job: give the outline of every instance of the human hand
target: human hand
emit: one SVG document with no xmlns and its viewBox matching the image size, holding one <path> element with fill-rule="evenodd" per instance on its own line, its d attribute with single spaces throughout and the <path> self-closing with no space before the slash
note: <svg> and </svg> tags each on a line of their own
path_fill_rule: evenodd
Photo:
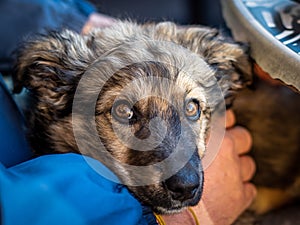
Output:
<svg viewBox="0 0 300 225">
<path fill-rule="evenodd" d="M 201 224 L 210 225 L 228 225 L 233 223 L 238 217 L 252 202 L 256 194 L 256 188 L 249 181 L 252 177 L 255 171 L 255 164 L 252 158 L 243 154 L 248 152 L 252 143 L 251 137 L 246 129 L 239 127 L 234 127 L 235 119 L 234 115 L 232 111 L 227 111 L 226 116 L 226 133 L 219 152 L 212 164 L 206 169 L 205 174 L 204 190 L 202 198 L 199 204 L 193 208 Z M 191 215 L 186 211 L 176 215 L 164 216 L 165 223 L 174 225 L 178 224 L 195 224 Z"/>
<path fill-rule="evenodd" d="M 97 28 L 106 27 L 110 26 L 117 21 L 112 17 L 98 13 L 93 13 L 89 16 L 88 20 L 82 29 L 82 31 L 81 33 L 85 35 L 86 34 L 87 34 L 92 30 L 90 29 Z"/>
</svg>

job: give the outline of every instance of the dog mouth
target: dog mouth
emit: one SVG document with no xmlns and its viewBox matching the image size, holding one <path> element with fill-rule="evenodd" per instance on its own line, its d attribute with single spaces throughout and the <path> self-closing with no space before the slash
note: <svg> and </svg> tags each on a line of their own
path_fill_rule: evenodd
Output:
<svg viewBox="0 0 300 225">
<path fill-rule="evenodd" d="M 166 194 L 166 198 L 164 202 L 160 205 L 156 208 L 161 212 L 166 213 L 171 213 L 180 211 L 186 207 L 195 206 L 200 200 L 203 190 L 204 175 L 199 162 L 198 166 L 194 166 L 197 162 L 190 161 L 180 170 L 174 175 L 167 179 L 168 180 L 163 181 L 161 186 Z M 166 205 L 168 207 L 162 207 Z"/>
<path fill-rule="evenodd" d="M 203 190 L 204 178 L 204 172 L 202 168 L 201 160 L 197 154 L 197 150 L 191 158 L 185 165 L 183 168 L 182 168 L 175 174 L 165 180 L 153 184 L 142 186 L 127 186 L 131 192 L 143 205 L 148 206 L 156 213 L 161 214 L 168 214 L 177 213 L 188 207 L 197 205 L 201 198 Z"/>
<path fill-rule="evenodd" d="M 141 186 L 131 189 L 131 192 L 140 200 L 143 205 L 151 207 L 154 212 L 160 214 L 172 214 L 177 213 L 183 210 L 188 207 L 197 205 L 201 198 L 203 190 L 203 173 L 196 173 L 192 174 L 186 175 L 185 179 L 178 180 L 179 178 L 178 176 L 174 176 L 166 180 L 159 184 L 151 186 Z"/>
<path fill-rule="evenodd" d="M 187 196 L 185 198 L 183 195 L 181 200 L 175 199 L 172 196 L 172 192 L 171 194 L 168 190 L 168 197 L 164 199 L 164 202 L 160 205 L 157 204 L 154 208 L 153 206 L 153 211 L 160 214 L 171 214 L 178 213 L 189 207 L 197 205 L 201 198 L 202 194 L 202 187 L 199 186 L 194 192 Z"/>
<path fill-rule="evenodd" d="M 176 189 L 176 192 L 174 192 L 174 186 L 170 186 L 167 181 L 174 181 L 174 179 L 164 181 L 159 184 L 155 184 L 146 186 L 128 186 L 128 188 L 133 195 L 140 201 L 142 205 L 150 207 L 155 213 L 160 214 L 172 214 L 180 212 L 188 207 L 194 206 L 198 204 L 201 198 L 203 191 L 203 173 L 200 173 L 199 176 L 198 184 L 193 188 L 189 185 L 182 186 L 182 189 Z"/>
</svg>

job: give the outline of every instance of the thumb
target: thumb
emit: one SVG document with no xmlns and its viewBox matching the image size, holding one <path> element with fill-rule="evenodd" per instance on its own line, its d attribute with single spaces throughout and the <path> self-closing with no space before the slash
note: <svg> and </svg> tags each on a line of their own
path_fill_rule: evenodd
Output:
<svg viewBox="0 0 300 225">
<path fill-rule="evenodd" d="M 244 199 L 245 205 L 245 209 L 249 207 L 253 201 L 257 194 L 257 190 L 255 186 L 251 183 L 245 183 L 244 185 L 245 201 Z"/>
</svg>

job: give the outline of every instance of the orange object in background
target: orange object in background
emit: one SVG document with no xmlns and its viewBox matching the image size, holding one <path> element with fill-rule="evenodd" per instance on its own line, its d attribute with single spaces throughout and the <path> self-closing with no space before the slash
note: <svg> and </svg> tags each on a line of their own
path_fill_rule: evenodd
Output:
<svg viewBox="0 0 300 225">
<path fill-rule="evenodd" d="M 295 90 L 300 90 L 300 78 L 299 74 L 300 68 L 300 28 L 299 24 L 300 18 L 300 2 L 285 0 L 242 0 L 221 0 L 224 19 L 235 40 L 246 43 L 250 46 L 250 54 L 257 64 L 254 69 L 258 76 L 272 85 L 279 85 L 284 84 Z"/>
<path fill-rule="evenodd" d="M 254 67 L 254 73 L 263 80 L 269 83 L 269 84 L 274 86 L 285 85 L 283 82 L 278 79 L 275 79 L 273 78 L 266 72 L 257 64 L 255 62 Z"/>
</svg>

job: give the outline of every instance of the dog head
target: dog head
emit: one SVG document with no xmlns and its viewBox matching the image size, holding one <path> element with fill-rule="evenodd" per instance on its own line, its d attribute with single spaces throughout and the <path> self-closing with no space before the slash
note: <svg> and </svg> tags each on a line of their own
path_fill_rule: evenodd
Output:
<svg viewBox="0 0 300 225">
<path fill-rule="evenodd" d="M 214 86 L 218 84 L 229 104 L 234 92 L 251 80 L 251 68 L 249 60 L 242 47 L 227 40 L 215 30 L 201 27 L 188 28 L 178 27 L 171 23 L 141 26 L 127 22 L 120 22 L 109 28 L 97 30 L 87 36 L 81 36 L 70 31 L 59 33 L 52 33 L 29 42 L 20 50 L 14 79 L 16 93 L 25 85 L 35 98 L 34 105 L 30 111 L 29 137 L 33 147 L 37 153 L 75 152 L 91 156 L 99 160 L 109 167 L 141 202 L 152 207 L 157 212 L 168 213 L 180 210 L 185 207 L 196 205 L 201 197 L 203 185 L 203 174 L 201 160 L 205 152 L 211 114 L 219 103 L 220 98 L 207 98 L 214 94 Z M 100 153 L 108 152 L 109 156 Z M 83 144 L 79 149 L 78 143 Z M 110 156 L 115 160 L 110 161 Z M 215 83 L 210 81 L 215 79 Z"/>
</svg>

